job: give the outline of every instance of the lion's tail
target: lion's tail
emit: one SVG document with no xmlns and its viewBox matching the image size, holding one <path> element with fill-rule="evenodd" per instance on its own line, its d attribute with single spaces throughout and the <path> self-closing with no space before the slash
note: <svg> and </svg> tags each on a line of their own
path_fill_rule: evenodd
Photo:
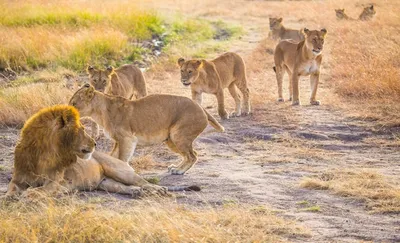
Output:
<svg viewBox="0 0 400 243">
<path fill-rule="evenodd" d="M 186 191 L 201 191 L 201 188 L 200 187 L 196 185 L 191 185 L 193 186 L 172 186 L 166 187 L 169 189 L 167 190 L 171 192 Z"/>
<path fill-rule="evenodd" d="M 207 116 L 207 120 L 209 121 L 210 125 L 214 127 L 217 131 L 222 132 L 226 131 L 225 130 L 223 126 L 210 114 L 203 108 L 203 110 Z"/>
</svg>

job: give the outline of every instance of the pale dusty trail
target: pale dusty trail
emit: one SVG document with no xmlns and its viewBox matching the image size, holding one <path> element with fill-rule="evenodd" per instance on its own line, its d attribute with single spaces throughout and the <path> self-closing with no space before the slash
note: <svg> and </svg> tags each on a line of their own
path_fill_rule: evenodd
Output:
<svg viewBox="0 0 400 243">
<path fill-rule="evenodd" d="M 198 193 L 178 193 L 177 202 L 197 206 L 236 203 L 264 206 L 278 210 L 280 215 L 297 220 L 299 224 L 311 230 L 312 238 L 291 238 L 296 242 L 359 242 L 363 240 L 378 242 L 400 242 L 400 221 L 398 215 L 371 214 L 366 208 L 364 202 L 351 198 L 340 197 L 329 192 L 303 189 L 298 186 L 303 177 L 315 175 L 330 169 L 373 169 L 400 182 L 400 148 L 392 141 L 398 131 L 377 131 L 373 123 L 348 118 L 333 104 L 328 105 L 332 91 L 327 83 L 329 79 L 329 65 L 325 64 L 318 96 L 323 106 L 309 106 L 306 101 L 309 94 L 309 80 L 302 79 L 300 92 L 303 105 L 298 107 L 292 107 L 289 102 L 276 103 L 276 81 L 272 70 L 273 58 L 271 51 L 275 43 L 267 41 L 264 46 L 260 44 L 267 35 L 268 16 L 273 11 L 267 6 L 276 7 L 278 3 L 251 1 L 239 1 L 232 3 L 221 1 L 210 10 L 205 10 L 212 1 L 206 1 L 205 7 L 199 9 L 197 4 L 191 5 L 172 0 L 159 7 L 167 11 L 193 10 L 191 14 L 212 19 L 222 19 L 229 22 L 242 24 L 246 32 L 241 39 L 232 43 L 230 50 L 237 52 L 244 57 L 248 65 L 249 84 L 253 95 L 253 114 L 248 117 L 233 118 L 222 123 L 226 129 L 226 133 L 213 133 L 200 136 L 194 143 L 199 155 L 199 162 L 183 176 L 167 175 L 165 168 L 143 173 L 147 176 L 161 176 L 161 185 L 198 185 L 202 187 L 202 191 Z M 178 70 L 165 74 L 162 80 L 151 75 L 147 77 L 151 91 L 162 85 L 164 92 L 189 96 L 191 91 L 180 84 Z M 1 131 L 0 153 L 4 155 L 0 160 L 0 164 L 11 165 L 13 147 L 18 137 L 18 131 L 14 129 L 6 129 Z M 165 145 L 137 149 L 136 156 L 151 155 L 155 161 L 164 167 L 179 158 L 167 150 Z M 205 95 L 204 106 L 217 118 L 216 101 L 213 95 Z M 321 207 L 321 212 L 308 212 L 303 210 L 302 201 L 307 201 L 311 206 L 316 205 Z M 0 171 L 0 192 L 6 189 L 8 171 Z M 300 28 L 302 20 L 293 18 L 285 22 Z M 233 100 L 227 93 L 226 98 L 229 111 L 233 111 Z M 256 12 L 256 8 L 265 8 L 267 12 Z M 240 17 L 232 16 L 232 12 L 241 13 Z M 103 148 L 109 147 L 109 142 L 103 142 Z M 309 25 L 318 21 L 308 20 Z M 328 52 L 325 62 L 330 61 Z"/>
</svg>

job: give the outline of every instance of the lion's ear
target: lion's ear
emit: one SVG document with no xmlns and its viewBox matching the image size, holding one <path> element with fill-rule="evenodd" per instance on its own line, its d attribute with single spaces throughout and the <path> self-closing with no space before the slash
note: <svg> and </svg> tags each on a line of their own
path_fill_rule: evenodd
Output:
<svg viewBox="0 0 400 243">
<path fill-rule="evenodd" d="M 323 27 L 320 31 L 322 32 L 322 37 L 325 37 L 327 33 L 327 30 L 324 28 Z"/>
<path fill-rule="evenodd" d="M 178 59 L 178 64 L 181 68 L 183 64 L 184 64 L 185 60 L 185 59 L 181 57 L 181 58 Z"/>
<path fill-rule="evenodd" d="M 196 70 L 200 68 L 202 65 L 202 61 L 201 60 L 197 60 L 193 65 Z"/>
<path fill-rule="evenodd" d="M 75 124 L 76 120 L 76 115 L 72 112 L 69 110 L 64 110 L 61 116 L 59 117 L 58 122 L 59 128 L 63 128 L 68 126 L 72 124 Z"/>
<path fill-rule="evenodd" d="M 114 72 L 114 68 L 112 66 L 108 66 L 106 69 L 107 76 L 108 75 L 109 75 L 113 73 Z"/>
<path fill-rule="evenodd" d="M 374 8 L 373 4 L 372 6 L 371 4 L 370 9 L 373 10 Z"/>
<path fill-rule="evenodd" d="M 283 20 L 283 18 L 279 18 L 278 21 L 278 22 L 282 22 Z"/>
<path fill-rule="evenodd" d="M 309 29 L 305 28 L 304 27 L 303 32 L 307 37 L 310 31 Z"/>
<path fill-rule="evenodd" d="M 95 70 L 93 66 L 89 65 L 86 70 L 88 74 L 92 75 L 93 74 Z"/>
</svg>

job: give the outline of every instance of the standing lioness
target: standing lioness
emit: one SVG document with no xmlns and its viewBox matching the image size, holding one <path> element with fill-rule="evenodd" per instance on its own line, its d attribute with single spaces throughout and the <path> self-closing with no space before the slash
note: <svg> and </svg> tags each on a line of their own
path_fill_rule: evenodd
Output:
<svg viewBox="0 0 400 243">
<path fill-rule="evenodd" d="M 278 101 L 284 101 L 282 94 L 282 83 L 285 70 L 289 76 L 289 83 L 290 99 L 293 105 L 300 105 L 299 96 L 299 88 L 298 84 L 300 76 L 306 76 L 310 75 L 311 93 L 310 103 L 313 105 L 320 105 L 320 101 L 316 100 L 316 94 L 319 80 L 320 70 L 324 40 L 327 33 L 327 29 L 315 30 L 311 31 L 305 28 L 304 30 L 305 40 L 299 43 L 295 43 L 287 41 L 280 42 L 276 47 L 274 55 L 276 77 L 278 86 L 278 93 L 279 97 Z"/>
<path fill-rule="evenodd" d="M 105 70 L 100 70 L 96 69 L 92 66 L 90 66 L 86 69 L 89 75 L 89 80 L 96 90 L 112 95 L 116 96 L 120 96 L 128 99 L 137 98 L 141 98 L 147 95 L 146 83 L 143 75 L 139 68 L 131 64 L 127 64 L 115 69 L 111 65 Z"/>
<path fill-rule="evenodd" d="M 197 160 L 197 153 L 193 150 L 192 143 L 197 137 L 206 127 L 209 121 L 213 127 L 219 131 L 224 131 L 224 129 L 213 117 L 200 106 L 188 98 L 180 96 L 158 94 L 152 95 L 133 101 L 120 97 L 109 96 L 97 91 L 91 85 L 87 84 L 74 94 L 69 103 L 78 109 L 82 116 L 89 116 L 106 130 L 115 141 L 111 155 L 124 161 L 128 162 L 133 154 L 137 144 L 151 144 L 165 142 L 171 150 L 183 156 L 184 160 L 177 166 L 171 164 L 170 169 L 172 174 L 183 174 L 192 167 Z"/>
<path fill-rule="evenodd" d="M 224 89 L 227 88 L 235 101 L 236 107 L 235 116 L 241 116 L 242 112 L 241 107 L 241 99 L 237 91 L 236 87 L 240 90 L 243 95 L 244 102 L 243 105 L 244 114 L 248 115 L 250 112 L 249 90 L 247 86 L 246 69 L 243 59 L 238 55 L 232 52 L 228 52 L 211 61 L 201 60 L 190 60 L 186 61 L 182 58 L 179 58 L 178 62 L 181 72 L 181 82 L 186 86 L 191 85 L 192 99 L 201 105 L 202 101 L 202 92 L 216 95 L 218 103 L 218 113 L 222 119 L 228 119 L 229 116 L 225 109 L 224 100 Z"/>
</svg>

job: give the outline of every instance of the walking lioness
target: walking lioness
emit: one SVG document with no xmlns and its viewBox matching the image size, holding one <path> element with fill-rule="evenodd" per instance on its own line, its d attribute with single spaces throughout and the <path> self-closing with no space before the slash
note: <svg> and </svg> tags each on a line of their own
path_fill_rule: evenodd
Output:
<svg viewBox="0 0 400 243">
<path fill-rule="evenodd" d="M 278 87 L 278 101 L 284 102 L 282 94 L 282 83 L 285 70 L 289 76 L 289 88 L 290 96 L 289 100 L 292 100 L 292 105 L 300 105 L 299 96 L 299 86 L 298 84 L 300 76 L 306 76 L 310 75 L 311 93 L 310 103 L 313 105 L 320 105 L 320 101 L 316 100 L 316 94 L 318 86 L 324 41 L 327 31 L 326 29 L 316 30 L 311 31 L 305 28 L 304 30 L 305 40 L 299 43 L 295 43 L 288 41 L 281 41 L 276 47 L 274 55 L 275 66 L 274 69 L 276 76 Z"/>
<path fill-rule="evenodd" d="M 137 144 L 151 144 L 165 142 L 171 150 L 181 155 L 184 159 L 178 166 L 171 165 L 169 169 L 172 174 L 183 174 L 192 167 L 197 160 L 197 153 L 193 150 L 192 143 L 197 137 L 206 127 L 208 122 L 217 130 L 222 132 L 224 129 L 211 115 L 200 106 L 193 101 L 186 97 L 160 94 L 155 94 L 133 101 L 120 97 L 109 96 L 95 90 L 93 86 L 86 84 L 74 94 L 69 103 L 78 109 L 82 116 L 88 116 L 104 128 L 115 142 L 111 155 L 124 161 L 128 162 L 133 154 Z"/>
<path fill-rule="evenodd" d="M 202 105 L 202 92 L 216 95 L 218 103 L 218 113 L 222 119 L 228 119 L 229 116 L 225 109 L 224 100 L 224 89 L 227 88 L 235 101 L 236 109 L 234 116 L 242 116 L 241 98 L 237 92 L 237 88 L 240 90 L 243 96 L 243 113 L 247 116 L 251 111 L 249 97 L 250 93 L 247 85 L 246 70 L 243 59 L 238 55 L 232 52 L 228 52 L 211 61 L 201 60 L 190 60 L 186 61 L 182 58 L 179 58 L 178 63 L 180 67 L 181 75 L 181 81 L 185 87 L 191 85 L 192 97 L 198 104 Z"/>
</svg>

